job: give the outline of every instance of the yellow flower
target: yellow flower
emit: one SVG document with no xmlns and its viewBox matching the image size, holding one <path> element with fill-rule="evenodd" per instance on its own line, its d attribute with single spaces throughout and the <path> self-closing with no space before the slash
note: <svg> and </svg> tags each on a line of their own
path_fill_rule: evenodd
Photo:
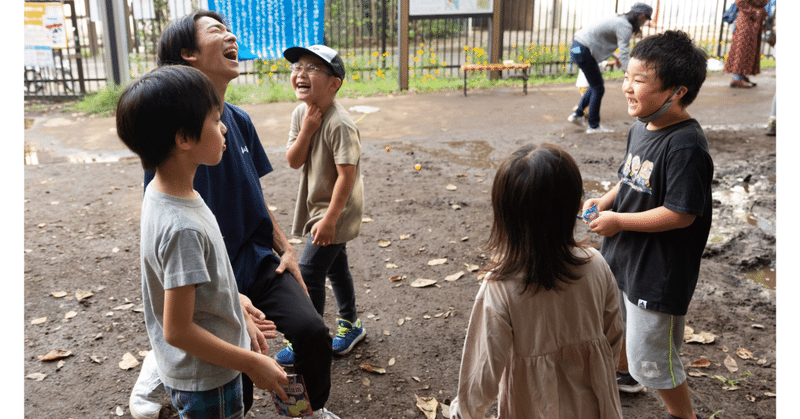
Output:
<svg viewBox="0 0 800 419">
<path fill-rule="evenodd" d="M 516 49 L 517 45 L 516 42 L 515 44 L 514 42 L 513 47 L 515 47 Z"/>
<path fill-rule="evenodd" d="M 389 51 L 385 52 L 381 55 L 385 56 L 383 57 L 388 56 L 389 52 L 387 52 Z"/>
<path fill-rule="evenodd" d="M 385 74 L 381 71 L 383 70 L 379 69 L 378 70 L 376 73 L 377 76 L 381 77 L 385 77 Z"/>
<path fill-rule="evenodd" d="M 376 57 L 380 55 L 381 54 L 377 51 L 373 51 L 375 52 L 372 52 L 372 56 L 376 56 Z"/>
<path fill-rule="evenodd" d="M 464 52 L 465 52 L 469 51 L 469 47 L 465 45 L 464 48 Z"/>
<path fill-rule="evenodd" d="M 355 80 L 359 79 L 360 76 L 357 74 L 356 74 L 352 76 L 353 80 Z"/>
<path fill-rule="evenodd" d="M 467 56 L 466 59 L 466 61 L 470 61 L 471 60 L 471 56 Z"/>
<path fill-rule="evenodd" d="M 421 49 L 417 51 L 417 54 L 420 55 L 424 54 L 424 50 Z"/>
<path fill-rule="evenodd" d="M 435 64 L 436 62 L 437 61 L 433 58 L 431 58 L 430 61 L 431 64 Z"/>
<path fill-rule="evenodd" d="M 439 69 L 436 69 L 435 71 L 436 75 L 439 75 L 440 71 L 439 73 Z"/>
<path fill-rule="evenodd" d="M 446 66 L 446 62 L 444 61 L 442 61 L 441 64 L 441 66 L 444 66 L 442 67 Z"/>
<path fill-rule="evenodd" d="M 274 75 L 271 71 L 270 73 L 267 74 L 270 76 L 270 77 Z"/>
<path fill-rule="evenodd" d="M 424 43 L 420 43 L 419 45 L 420 47 L 424 47 Z"/>
<path fill-rule="evenodd" d="M 419 61 L 419 57 L 414 57 L 414 62 L 418 62 Z"/>
<path fill-rule="evenodd" d="M 435 57 L 437 55 L 435 53 L 431 53 L 431 57 Z"/>
</svg>

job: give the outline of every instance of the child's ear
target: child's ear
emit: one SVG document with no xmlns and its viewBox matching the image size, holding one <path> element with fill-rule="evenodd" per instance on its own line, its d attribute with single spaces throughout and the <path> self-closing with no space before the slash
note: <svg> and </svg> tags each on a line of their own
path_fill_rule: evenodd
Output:
<svg viewBox="0 0 800 419">
<path fill-rule="evenodd" d="M 177 150 L 187 150 L 191 148 L 192 143 L 190 139 L 182 132 L 177 132 L 175 135 L 175 142 Z"/>
<path fill-rule="evenodd" d="M 333 78 L 332 89 L 333 87 L 333 92 L 337 92 L 343 83 L 343 80 L 337 77 L 331 77 L 332 80 Z"/>
</svg>

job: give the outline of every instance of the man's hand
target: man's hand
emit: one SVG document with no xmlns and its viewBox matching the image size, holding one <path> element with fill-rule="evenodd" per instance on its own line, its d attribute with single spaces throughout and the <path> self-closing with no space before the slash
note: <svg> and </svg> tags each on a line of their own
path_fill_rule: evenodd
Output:
<svg viewBox="0 0 800 419">
<path fill-rule="evenodd" d="M 280 257 L 280 263 L 275 271 L 277 274 L 281 274 L 287 270 L 296 280 L 307 295 L 308 295 L 308 291 L 301 274 L 295 252 L 292 247 L 288 246 Z"/>
</svg>

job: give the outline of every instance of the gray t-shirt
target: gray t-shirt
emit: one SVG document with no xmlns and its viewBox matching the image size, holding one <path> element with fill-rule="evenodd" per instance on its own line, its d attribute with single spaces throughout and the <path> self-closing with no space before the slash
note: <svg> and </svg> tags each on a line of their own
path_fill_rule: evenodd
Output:
<svg viewBox="0 0 800 419">
<path fill-rule="evenodd" d="M 219 387 L 235 379 L 239 372 L 204 361 L 166 343 L 163 336 L 163 319 L 165 290 L 188 285 L 196 285 L 193 322 L 226 342 L 244 348 L 249 348 L 250 343 L 233 272 L 216 219 L 199 195 L 194 199 L 184 199 L 159 192 L 151 187 L 145 190 L 141 214 L 141 248 L 142 288 L 146 327 L 151 344 L 155 353 L 160 377 L 167 387 L 185 391 L 204 391 Z"/>
<path fill-rule="evenodd" d="M 630 57 L 630 40 L 632 36 L 633 28 L 630 22 L 626 19 L 624 15 L 614 15 L 602 19 L 589 26 L 583 28 L 574 34 L 574 40 L 589 48 L 594 59 L 598 62 L 604 61 L 611 56 L 619 48 L 619 54 L 618 59 L 620 62 L 622 71 L 626 71 Z"/>
</svg>

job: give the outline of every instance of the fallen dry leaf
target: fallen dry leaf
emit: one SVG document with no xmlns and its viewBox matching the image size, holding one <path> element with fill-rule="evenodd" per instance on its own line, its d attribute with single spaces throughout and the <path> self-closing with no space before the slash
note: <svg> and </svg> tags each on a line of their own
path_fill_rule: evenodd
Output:
<svg viewBox="0 0 800 419">
<path fill-rule="evenodd" d="M 362 377 L 361 382 L 362 380 L 362 385 L 366 386 L 370 386 L 370 382 L 369 378 L 365 377 Z"/>
<path fill-rule="evenodd" d="M 298 238 L 292 238 L 288 240 L 289 243 L 294 245 L 295 244 L 302 244 L 303 242 L 304 241 Z"/>
<path fill-rule="evenodd" d="M 63 350 L 55 349 L 50 351 L 44 355 L 39 357 L 40 361 L 52 361 L 64 358 L 72 355 L 72 352 L 68 350 Z"/>
<path fill-rule="evenodd" d="M 738 347 L 735 352 L 737 356 L 744 360 L 753 358 L 752 353 L 748 350 L 744 348 Z"/>
<path fill-rule="evenodd" d="M 71 319 L 77 316 L 78 313 L 74 311 L 70 311 L 66 313 L 65 314 L 64 318 L 67 319 Z"/>
<path fill-rule="evenodd" d="M 401 240 L 406 240 L 410 238 L 411 236 L 411 234 L 403 234 L 399 236 L 400 241 Z"/>
<path fill-rule="evenodd" d="M 693 377 L 706 377 L 709 375 L 707 374 L 702 372 L 696 371 L 689 371 L 687 374 Z"/>
<path fill-rule="evenodd" d="M 401 280 L 406 278 L 406 276 L 404 275 L 395 275 L 390 278 L 390 281 L 394 282 L 401 281 Z"/>
<path fill-rule="evenodd" d="M 454 191 L 457 190 L 457 186 L 452 184 L 448 184 L 446 187 L 446 189 L 450 191 Z"/>
<path fill-rule="evenodd" d="M 36 325 L 45 323 L 47 321 L 47 317 L 42 317 L 34 319 L 31 322 L 32 325 Z"/>
<path fill-rule="evenodd" d="M 479 266 L 477 265 L 466 263 L 464 263 L 464 264 L 469 272 L 475 272 L 479 270 Z"/>
<path fill-rule="evenodd" d="M 387 269 L 394 269 L 399 268 L 399 266 L 393 263 L 388 263 L 385 265 Z"/>
<path fill-rule="evenodd" d="M 416 376 L 412 376 L 411 378 L 417 382 L 421 382 L 420 378 Z"/>
<path fill-rule="evenodd" d="M 94 362 L 100 364 L 102 363 L 102 361 L 98 356 L 94 355 L 93 355 L 89 358 Z"/>
<path fill-rule="evenodd" d="M 116 407 L 115 411 L 117 416 L 122 416 L 124 415 L 124 411 L 120 406 L 116 406 Z"/>
<path fill-rule="evenodd" d="M 388 362 L 388 366 L 392 366 L 394 365 L 396 361 L 395 358 L 391 358 Z"/>
<path fill-rule="evenodd" d="M 726 358 L 723 363 L 730 373 L 734 373 L 738 371 L 738 366 L 735 360 L 729 355 L 727 355 Z"/>
<path fill-rule="evenodd" d="M 745 396 L 746 400 L 748 400 L 750 402 L 755 402 L 756 400 L 757 399 L 753 396 L 748 394 L 748 395 Z"/>
<path fill-rule="evenodd" d="M 377 374 L 385 374 L 386 372 L 385 368 L 373 365 L 374 364 L 364 363 L 360 363 L 360 368 L 365 371 Z"/>
<path fill-rule="evenodd" d="M 453 281 L 457 280 L 462 277 L 465 273 L 464 271 L 460 271 L 456 273 L 448 276 L 446 277 L 445 278 L 446 281 Z"/>
<path fill-rule="evenodd" d="M 430 279 L 418 278 L 409 285 L 412 287 L 418 288 L 427 287 L 436 284 L 437 280 Z"/>
<path fill-rule="evenodd" d="M 444 264 L 447 262 L 447 258 L 437 258 L 439 259 L 434 259 L 427 262 L 427 265 L 430 266 L 435 266 Z"/>
<path fill-rule="evenodd" d="M 768 397 L 776 397 L 776 393 L 770 392 L 764 392 L 763 394 Z"/>
<path fill-rule="evenodd" d="M 709 332 L 702 332 L 698 334 L 692 334 L 687 340 L 685 337 L 684 341 L 687 343 L 694 343 L 709 344 L 714 342 L 716 335 Z"/>
<path fill-rule="evenodd" d="M 754 324 L 750 327 L 758 329 L 764 329 L 765 327 L 764 325 L 758 324 Z"/>
<path fill-rule="evenodd" d="M 694 334 L 694 329 L 689 326 L 685 326 L 684 329 L 684 341 L 691 339 Z"/>
<path fill-rule="evenodd" d="M 437 413 L 438 403 L 436 399 L 431 397 L 420 397 L 415 394 L 416 401 L 416 405 L 423 413 L 428 419 L 435 419 Z"/>
<path fill-rule="evenodd" d="M 389 240 L 384 240 L 382 239 L 378 241 L 378 243 L 379 247 L 383 248 L 387 247 L 391 245 L 391 241 Z"/>
<path fill-rule="evenodd" d="M 51 295 L 56 298 L 62 298 L 67 296 L 69 294 L 66 292 L 62 291 L 58 291 L 56 292 L 52 292 Z"/>
<path fill-rule="evenodd" d="M 368 217 L 364 217 L 363 219 L 362 217 L 362 223 L 368 223 L 373 221 L 374 220 Z"/>
<path fill-rule="evenodd" d="M 131 308 L 136 304 L 132 303 L 129 303 L 127 304 L 121 305 L 114 308 L 112 309 L 115 310 L 127 310 Z"/>
<path fill-rule="evenodd" d="M 39 382 L 43 380 L 47 375 L 48 374 L 40 373 L 32 373 L 28 375 L 27 374 L 26 378 L 34 380 Z"/>
<path fill-rule="evenodd" d="M 122 360 L 118 363 L 119 367 L 124 370 L 128 370 L 135 367 L 139 365 L 139 361 L 135 357 L 135 356 L 129 353 L 125 353 L 122 358 Z"/>
<path fill-rule="evenodd" d="M 400 318 L 397 323 L 399 325 L 397 326 L 402 326 L 404 324 L 405 320 L 404 318 Z"/>
<path fill-rule="evenodd" d="M 741 387 L 735 386 L 723 386 L 722 389 L 726 391 L 734 391 L 739 389 Z"/>
<path fill-rule="evenodd" d="M 706 368 L 710 366 L 711 365 L 710 361 L 706 358 L 702 358 L 700 359 L 695 361 L 690 364 L 691 367 L 702 368 Z"/>
<path fill-rule="evenodd" d="M 75 292 L 75 296 L 78 301 L 91 297 L 94 295 L 91 291 L 83 290 L 79 290 Z"/>
<path fill-rule="evenodd" d="M 391 335 L 390 331 L 384 329 L 383 332 L 384 335 L 389 336 Z"/>
</svg>

